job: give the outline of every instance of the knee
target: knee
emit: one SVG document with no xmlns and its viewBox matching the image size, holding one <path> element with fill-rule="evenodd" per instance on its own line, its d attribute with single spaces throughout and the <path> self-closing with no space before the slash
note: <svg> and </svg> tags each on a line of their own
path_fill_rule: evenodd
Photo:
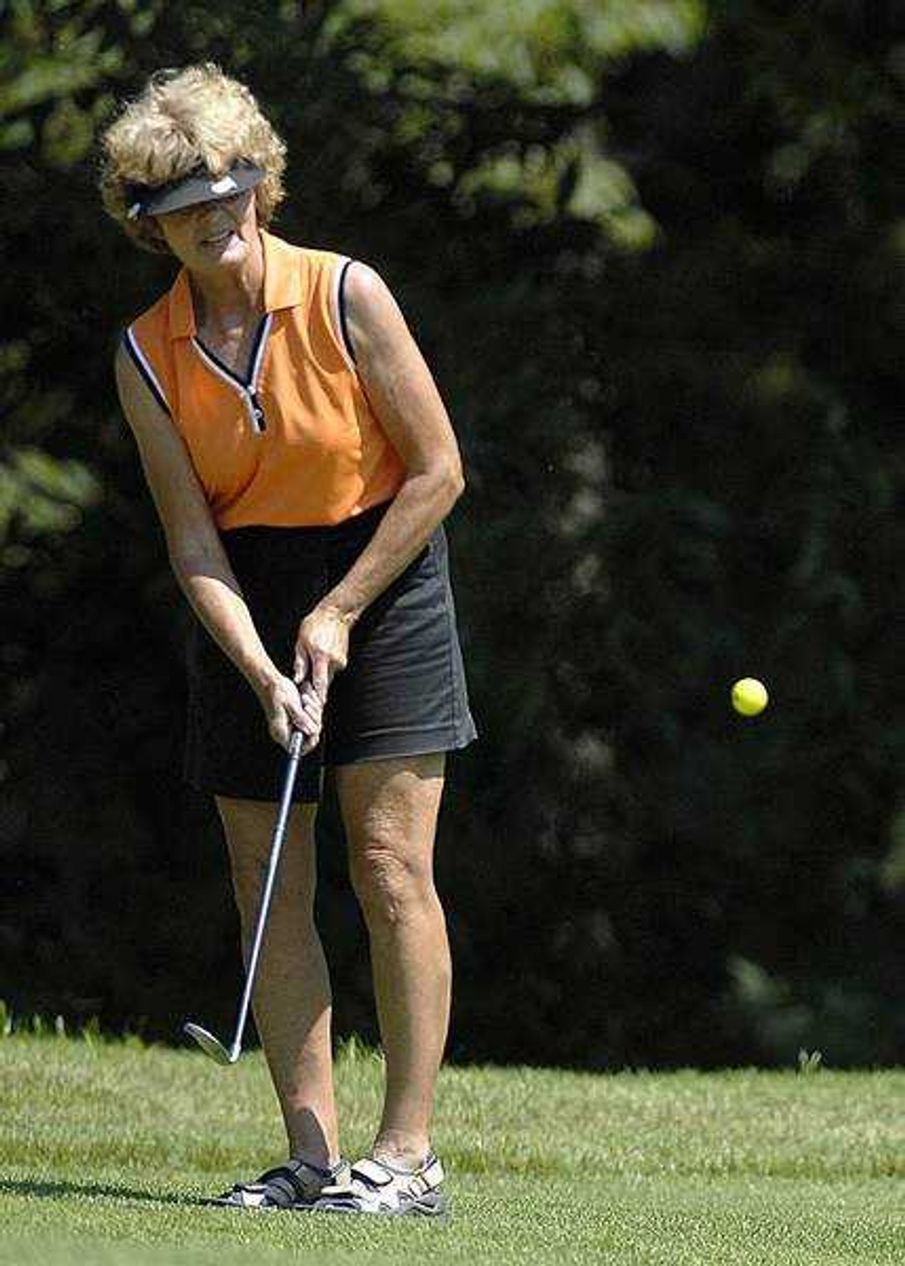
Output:
<svg viewBox="0 0 905 1266">
<path fill-rule="evenodd" d="M 240 913 L 244 919 L 253 917 L 263 893 L 267 870 L 267 859 L 255 850 L 238 850 L 230 848 L 230 868 L 234 897 Z"/>
<path fill-rule="evenodd" d="M 368 924 L 398 925 L 436 900 L 431 865 L 412 858 L 392 838 L 373 838 L 356 851 L 350 866 L 350 876 L 352 885 Z"/>
<path fill-rule="evenodd" d="M 243 923 L 255 918 L 263 893 L 270 863 L 273 819 L 257 805 L 243 806 L 232 806 L 228 818 L 223 815 L 234 895 Z M 312 839 L 308 838 L 308 832 L 293 824 L 296 828 L 288 832 L 283 845 L 272 901 L 276 913 L 280 906 L 289 904 L 295 912 L 313 910 L 316 872 Z"/>
</svg>

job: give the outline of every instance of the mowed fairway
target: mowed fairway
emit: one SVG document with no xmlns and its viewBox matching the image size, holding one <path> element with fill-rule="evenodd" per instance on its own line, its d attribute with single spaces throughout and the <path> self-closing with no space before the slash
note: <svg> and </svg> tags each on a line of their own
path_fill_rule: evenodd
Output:
<svg viewBox="0 0 905 1266">
<path fill-rule="evenodd" d="M 902 1266 L 905 1261 L 905 1072 L 776 1074 L 759 1072 L 585 1075 L 543 1070 L 449 1069 L 443 1073 L 435 1142 L 449 1172 L 454 1211 L 446 1223 L 362 1220 L 296 1213 L 253 1214 L 204 1208 L 197 1201 L 282 1158 L 281 1135 L 262 1057 L 255 1052 L 230 1071 L 218 1068 L 200 1054 L 94 1040 L 13 1036 L 0 1039 L 0 1266 L 113 1266 L 152 1265 L 268 1266 L 289 1261 L 328 1263 L 664 1263 Z M 338 1062 L 338 1086 L 347 1155 L 365 1150 L 377 1118 L 381 1069 L 377 1057 L 352 1046 Z"/>
</svg>

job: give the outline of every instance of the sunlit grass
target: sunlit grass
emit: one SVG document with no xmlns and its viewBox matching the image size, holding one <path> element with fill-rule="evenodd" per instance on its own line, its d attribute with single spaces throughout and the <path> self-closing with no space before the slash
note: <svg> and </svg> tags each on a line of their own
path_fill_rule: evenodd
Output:
<svg viewBox="0 0 905 1266">
<path fill-rule="evenodd" d="M 905 1073 L 757 1072 L 590 1075 L 531 1069 L 446 1069 L 441 1082 L 435 1143 L 447 1167 L 454 1212 L 447 1223 L 379 1222 L 288 1213 L 257 1215 L 205 1208 L 196 1201 L 282 1158 L 283 1141 L 263 1059 L 251 1053 L 233 1070 L 220 1069 L 197 1052 L 144 1048 L 140 1044 L 15 1034 L 0 1039 L 0 1265 L 7 1266 L 165 1262 L 247 1266 L 295 1260 L 366 1263 L 430 1257 L 431 1263 L 486 1262 L 739 1263 L 900 1265 L 905 1258 Z M 338 1060 L 337 1077 L 345 1153 L 354 1156 L 367 1149 L 379 1111 L 382 1065 L 377 1055 L 352 1044 Z"/>
</svg>

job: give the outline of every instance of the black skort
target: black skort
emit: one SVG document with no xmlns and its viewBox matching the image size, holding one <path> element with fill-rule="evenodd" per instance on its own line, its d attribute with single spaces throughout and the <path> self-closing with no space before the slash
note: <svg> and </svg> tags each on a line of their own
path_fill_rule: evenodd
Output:
<svg viewBox="0 0 905 1266">
<path fill-rule="evenodd" d="M 310 803 L 320 799 L 323 767 L 457 749 L 467 745 L 477 736 L 470 712 L 449 576 L 446 539 L 442 525 L 410 565 L 369 607 L 351 631 L 348 666 L 334 677 L 328 698 L 321 744 L 301 761 L 294 799 Z M 222 540 L 261 639 L 277 667 L 291 676 L 296 637 L 301 619 L 342 579 L 372 537 L 387 506 L 381 506 L 336 526 L 296 528 L 248 527 L 221 532 Z M 188 645 L 189 696 L 185 775 L 194 788 L 226 797 L 278 801 L 286 762 L 268 732 L 265 717 L 252 688 L 198 621 L 194 618 Z"/>
</svg>

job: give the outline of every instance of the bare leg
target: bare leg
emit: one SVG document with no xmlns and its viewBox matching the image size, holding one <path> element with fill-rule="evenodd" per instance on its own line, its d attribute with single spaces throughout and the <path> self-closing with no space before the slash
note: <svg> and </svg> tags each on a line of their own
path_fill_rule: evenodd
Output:
<svg viewBox="0 0 905 1266">
<path fill-rule="evenodd" d="M 349 846 L 351 879 L 369 930 L 375 993 L 386 1066 L 386 1090 L 383 1114 L 374 1149 L 375 1157 L 411 1165 L 420 1164 L 429 1148 L 435 1084 L 447 1036 L 450 1009 L 451 967 L 445 919 L 433 881 L 433 850 L 437 818 L 444 782 L 444 754 L 435 754 L 343 766 L 337 770 L 337 787 Z"/>
<path fill-rule="evenodd" d="M 314 919 L 316 875 L 314 835 L 315 806 L 302 805 L 292 809 L 264 939 L 253 1000 L 254 1015 L 287 1130 L 291 1156 L 325 1167 L 339 1158 L 332 1074 L 331 1029 L 331 995 L 326 962 Z M 235 893 L 247 955 L 256 920 L 270 852 L 277 808 L 273 803 L 217 797 L 217 804 L 226 834 Z"/>
</svg>

